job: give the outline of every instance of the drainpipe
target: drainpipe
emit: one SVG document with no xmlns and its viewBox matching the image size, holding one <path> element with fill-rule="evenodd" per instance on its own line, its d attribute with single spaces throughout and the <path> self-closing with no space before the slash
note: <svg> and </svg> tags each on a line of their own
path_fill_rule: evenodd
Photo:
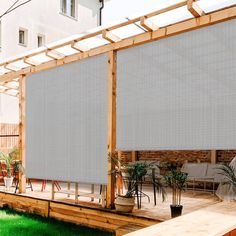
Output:
<svg viewBox="0 0 236 236">
<path fill-rule="evenodd" d="M 102 24 L 102 11 L 104 7 L 104 0 L 99 0 L 100 4 L 101 2 L 101 7 L 99 9 L 99 26 L 103 25 Z"/>
</svg>

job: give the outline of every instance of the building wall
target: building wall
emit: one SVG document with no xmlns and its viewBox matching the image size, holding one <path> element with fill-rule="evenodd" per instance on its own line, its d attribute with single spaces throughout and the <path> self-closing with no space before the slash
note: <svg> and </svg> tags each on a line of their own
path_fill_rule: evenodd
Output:
<svg viewBox="0 0 236 236">
<path fill-rule="evenodd" d="M 3 61 L 10 57 L 29 51 L 38 47 L 37 42 L 37 38 L 38 34 L 45 35 L 45 44 L 59 40 L 71 35 L 80 33 L 92 28 L 97 27 L 99 20 L 99 10 L 101 3 L 97 0 L 77 0 L 77 20 L 64 15 L 61 12 L 61 0 L 32 0 L 32 1 L 20 7 L 1 18 L 1 30 L 0 34 L 1 40 L 0 61 Z M 0 95 L 0 123 L 18 123 L 18 99 L 8 96 Z M 19 28 L 23 28 L 28 30 L 28 39 L 27 46 L 19 45 Z M 4 13 L 16 0 L 0 0 L 0 15 Z M 23 1 L 19 1 L 21 4 Z"/>
<path fill-rule="evenodd" d="M 61 0 L 34 0 L 5 15 L 1 20 L 2 46 L 0 57 L 1 60 L 8 57 L 15 56 L 20 53 L 36 48 L 37 48 L 37 35 L 40 34 L 45 35 L 45 42 L 48 43 L 55 41 L 74 34 L 80 33 L 97 26 L 98 25 L 99 11 L 100 4 L 98 0 L 77 0 L 77 19 L 66 16 L 61 13 Z M 26 47 L 19 45 L 18 40 L 19 28 L 21 27 L 28 30 L 28 43 Z M 0 0 L 0 15 L 16 0 Z"/>
</svg>

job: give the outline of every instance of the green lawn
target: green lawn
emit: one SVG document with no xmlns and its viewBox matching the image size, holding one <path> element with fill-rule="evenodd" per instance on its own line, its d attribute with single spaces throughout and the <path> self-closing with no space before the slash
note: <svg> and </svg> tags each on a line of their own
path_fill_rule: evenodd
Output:
<svg viewBox="0 0 236 236">
<path fill-rule="evenodd" d="M 0 210 L 0 236 L 92 236 L 110 236 L 113 234 L 105 232 L 85 227 L 79 226 L 72 224 L 45 218 L 38 217 L 38 216 L 23 214 L 16 213 L 8 209 Z"/>
</svg>

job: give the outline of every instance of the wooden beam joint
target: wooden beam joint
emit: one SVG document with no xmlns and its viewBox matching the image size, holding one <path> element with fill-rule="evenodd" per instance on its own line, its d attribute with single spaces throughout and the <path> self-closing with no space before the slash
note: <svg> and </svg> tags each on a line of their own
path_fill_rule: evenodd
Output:
<svg viewBox="0 0 236 236">
<path fill-rule="evenodd" d="M 159 27 L 153 22 L 145 16 L 144 16 L 140 18 L 140 25 L 144 28 L 149 31 L 155 31 L 159 29 Z"/>
<path fill-rule="evenodd" d="M 55 50 L 50 50 L 50 49 L 45 53 L 46 55 L 46 56 L 52 59 L 56 59 L 56 60 L 64 58 L 66 55 L 63 54 Z"/>
<path fill-rule="evenodd" d="M 196 4 L 195 0 L 188 0 L 187 4 L 187 8 L 190 13 L 195 17 L 199 17 L 205 15 L 205 12 Z"/>
<path fill-rule="evenodd" d="M 71 48 L 72 48 L 80 52 L 90 51 L 89 50 L 91 49 L 89 47 L 82 44 L 81 43 L 80 41 L 75 41 L 71 44 Z"/>
<path fill-rule="evenodd" d="M 122 39 L 118 37 L 118 36 L 114 34 L 110 31 L 106 30 L 103 30 L 102 35 L 103 38 L 112 43 L 118 42 L 122 40 Z"/>
</svg>

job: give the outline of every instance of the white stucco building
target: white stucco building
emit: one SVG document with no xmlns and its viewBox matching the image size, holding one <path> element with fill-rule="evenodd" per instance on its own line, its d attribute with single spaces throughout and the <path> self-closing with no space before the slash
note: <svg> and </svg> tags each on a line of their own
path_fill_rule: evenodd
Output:
<svg viewBox="0 0 236 236">
<path fill-rule="evenodd" d="M 32 1 L 24 0 L 0 0 L 0 62 L 6 59 L 31 50 L 54 41 L 60 40 L 73 34 L 77 34 L 96 27 L 100 24 L 100 9 L 103 3 L 99 0 L 30 0 Z M 18 123 L 18 103 L 17 98 L 0 95 L 0 123 Z M 3 15 L 12 5 L 11 11 L 7 14 Z M 13 9 L 18 6 L 19 8 Z M 20 6 L 22 3 L 26 3 Z"/>
<path fill-rule="evenodd" d="M 15 56 L 20 53 L 36 48 L 40 46 L 63 38 L 75 34 L 80 33 L 99 25 L 99 11 L 101 4 L 99 0 L 32 0 L 9 13 L 5 15 L 0 19 L 1 23 L 0 42 L 1 49 L 0 54 L 0 60 L 4 59 L 8 57 Z M 0 0 L 0 16 L 16 1 L 14 0 Z M 27 1 L 28 0 L 20 0 L 16 5 L 16 6 Z"/>
</svg>

